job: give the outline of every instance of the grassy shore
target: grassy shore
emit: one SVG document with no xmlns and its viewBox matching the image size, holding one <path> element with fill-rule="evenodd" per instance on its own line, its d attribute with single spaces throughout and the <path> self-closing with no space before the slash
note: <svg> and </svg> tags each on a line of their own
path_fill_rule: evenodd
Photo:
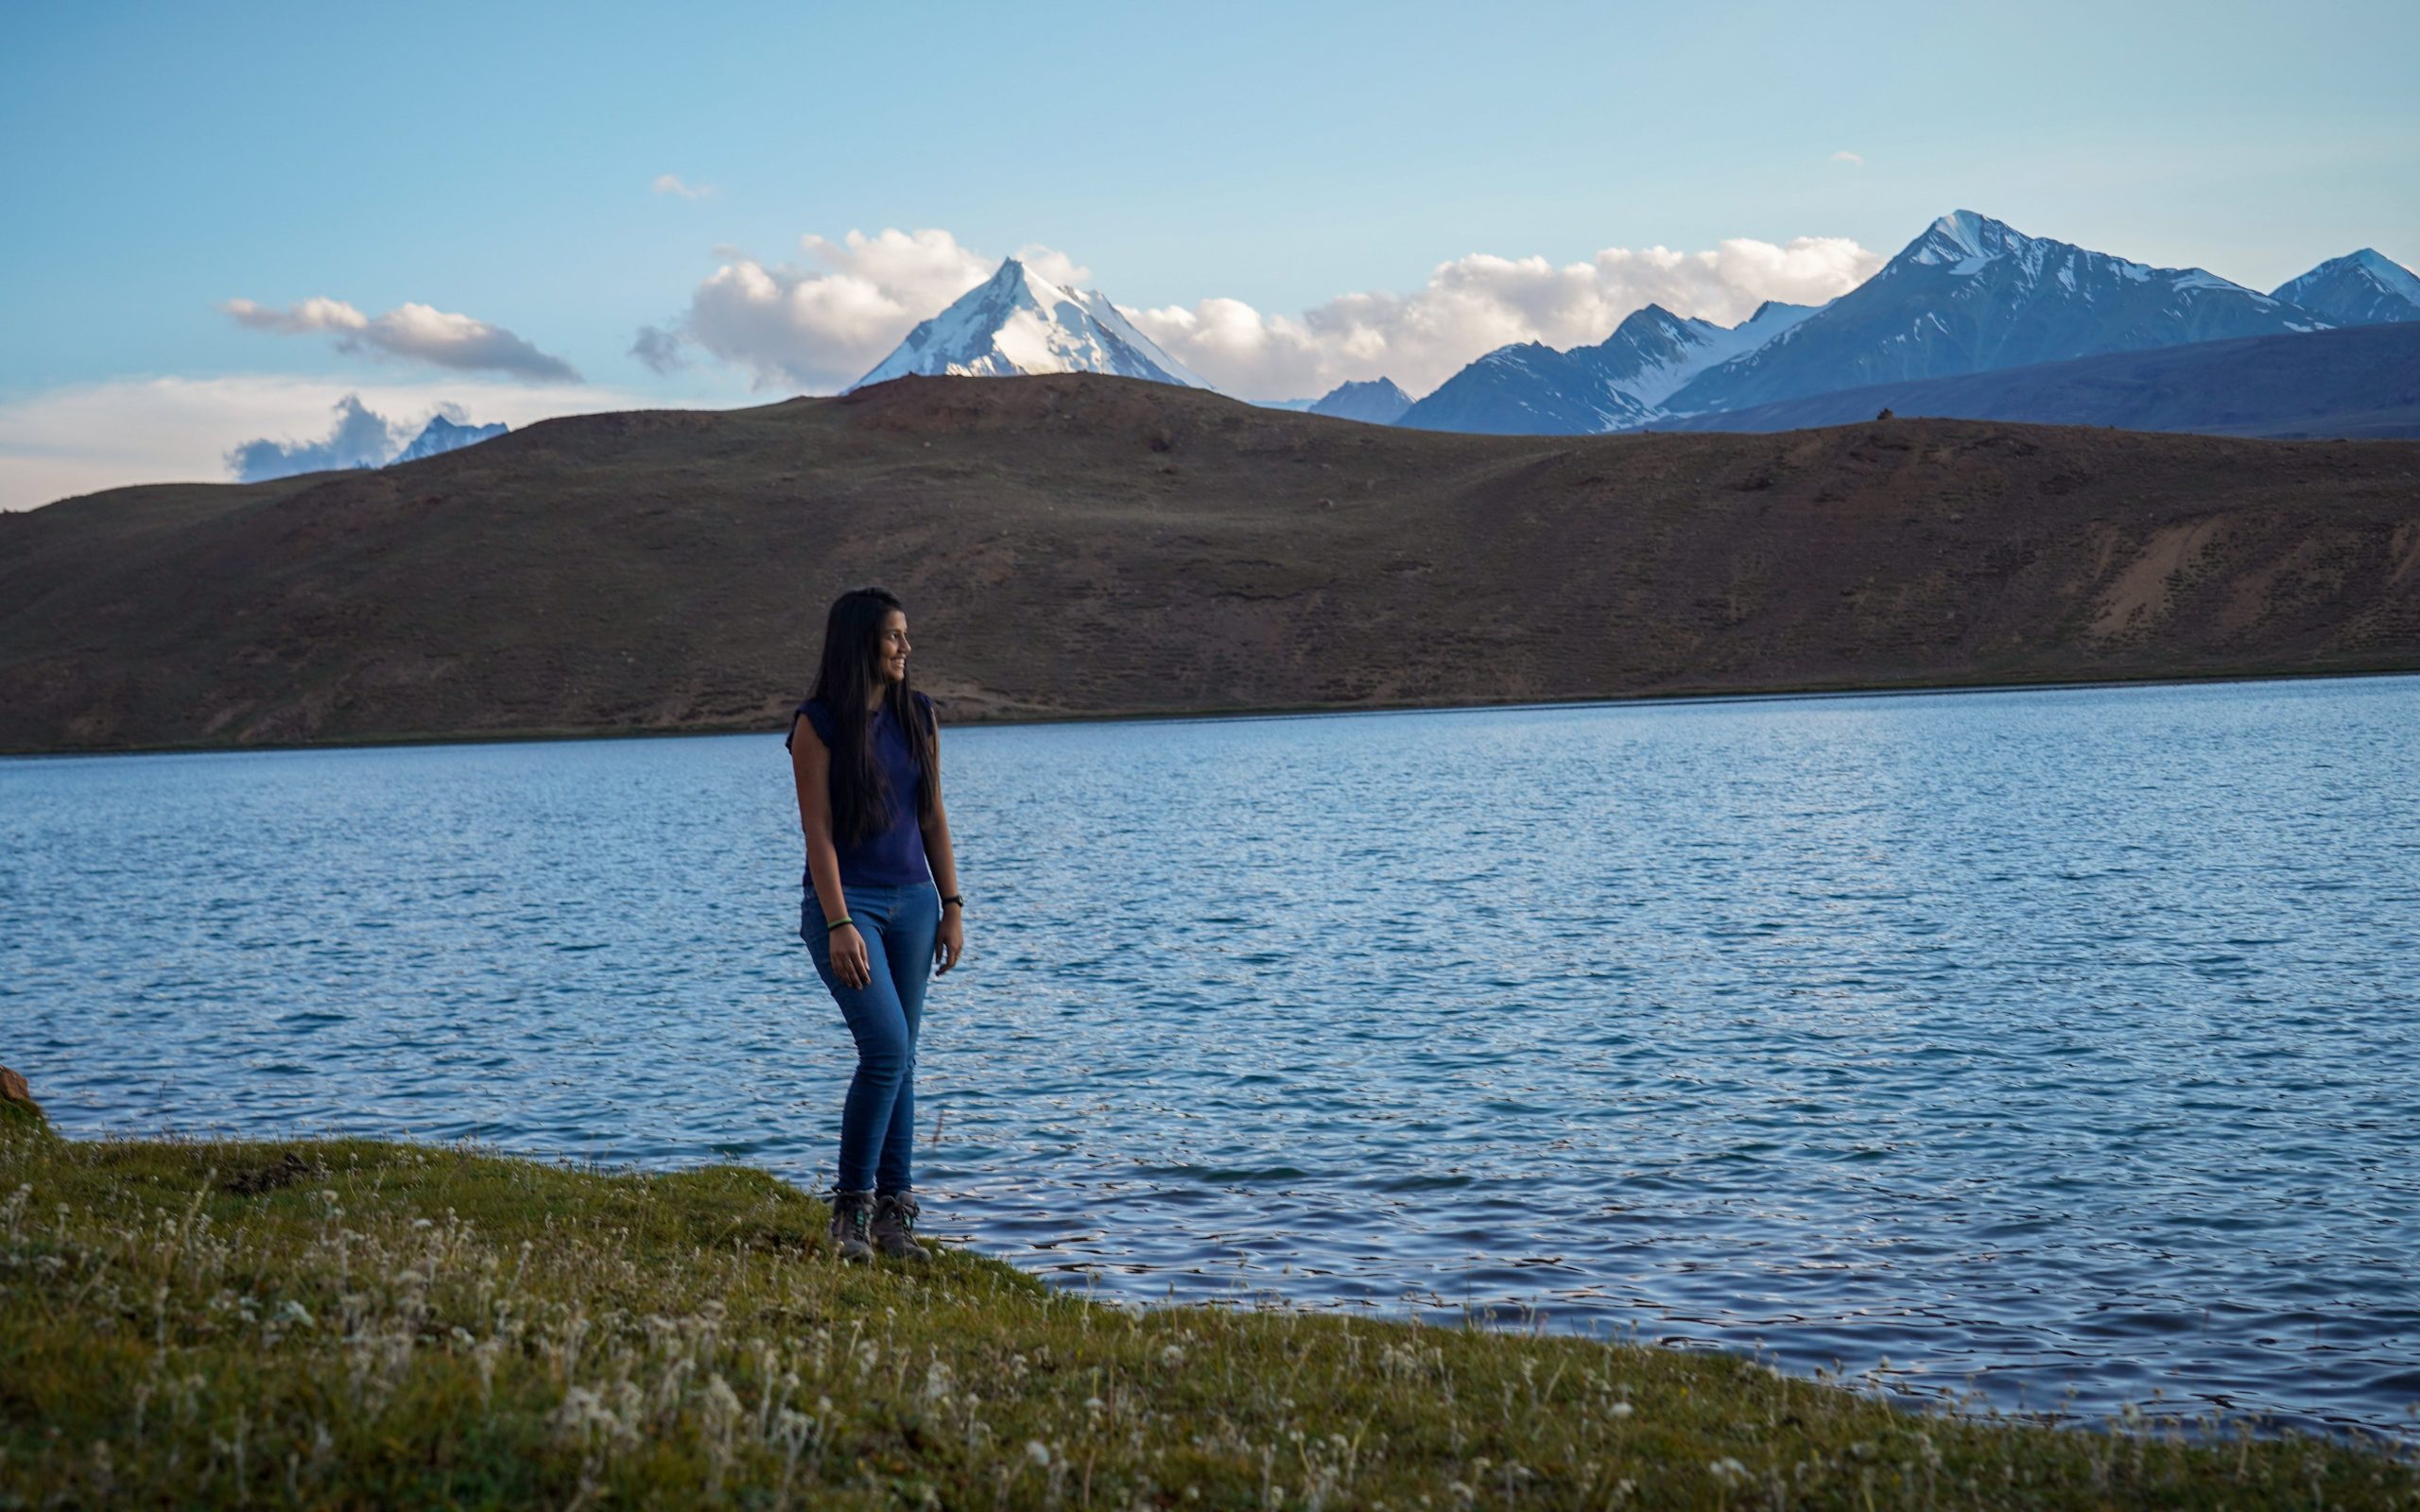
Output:
<svg viewBox="0 0 2420 1512">
<path fill-rule="evenodd" d="M 922 1267 L 844 1265 L 822 1244 L 823 1207 L 766 1174 L 725 1166 L 669 1175 L 604 1174 L 461 1150 L 349 1141 L 268 1144 L 63 1141 L 32 1125 L 0 1120 L 0 1506 L 1391 1507 L 2420 1506 L 2420 1466 L 2381 1445 L 2132 1431 L 2106 1434 L 1911 1414 L 1740 1361 L 1592 1342 L 1270 1311 L 1108 1307 L 1053 1292 L 1004 1264 L 957 1253 Z"/>
</svg>

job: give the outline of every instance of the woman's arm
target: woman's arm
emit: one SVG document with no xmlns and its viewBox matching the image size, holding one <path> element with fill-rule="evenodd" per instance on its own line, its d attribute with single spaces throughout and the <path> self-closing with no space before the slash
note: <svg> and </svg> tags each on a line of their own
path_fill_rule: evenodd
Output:
<svg viewBox="0 0 2420 1512">
<path fill-rule="evenodd" d="M 926 857 L 941 896 L 945 900 L 955 900 L 959 892 L 954 856 L 954 849 L 945 809 L 938 761 L 928 778 L 931 813 L 919 818 Z M 959 961 L 964 951 L 962 906 L 955 901 L 944 901 L 936 939 L 937 971 L 944 974 Z M 936 719 L 935 739 L 938 753 L 938 727 Z"/>
<path fill-rule="evenodd" d="M 811 723 L 802 715 L 794 715 L 790 744 L 797 798 L 814 890 L 828 921 L 844 916 L 846 905 L 832 833 L 829 784 L 829 752 Z M 830 932 L 829 939 L 833 971 L 848 986 L 862 988 L 871 982 L 871 969 L 863 937 L 853 925 Z"/>
</svg>

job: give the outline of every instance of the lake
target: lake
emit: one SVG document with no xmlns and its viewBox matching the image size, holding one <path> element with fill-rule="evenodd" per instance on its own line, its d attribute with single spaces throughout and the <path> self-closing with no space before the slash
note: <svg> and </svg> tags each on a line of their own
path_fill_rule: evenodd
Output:
<svg viewBox="0 0 2420 1512">
<path fill-rule="evenodd" d="M 931 1229 L 1074 1285 L 1133 1300 L 1236 1298 L 1517 1323 L 1738 1351 L 2007 1408 L 2257 1413 L 2290 1424 L 2405 1425 L 2420 1393 L 2420 678 L 945 730 L 944 765 L 969 909 L 969 957 L 931 996 L 920 1079 L 920 1177 Z M 850 1042 L 795 934 L 801 848 L 780 734 L 760 736 L 0 761 L 0 1048 L 67 1132 L 404 1135 L 646 1167 L 736 1160 L 825 1186 Z"/>
</svg>

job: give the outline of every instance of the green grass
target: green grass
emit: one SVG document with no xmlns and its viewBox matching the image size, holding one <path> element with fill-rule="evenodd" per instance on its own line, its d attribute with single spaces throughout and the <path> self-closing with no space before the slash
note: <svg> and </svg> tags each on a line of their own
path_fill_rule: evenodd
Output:
<svg viewBox="0 0 2420 1512">
<path fill-rule="evenodd" d="M 670 1175 L 604 1174 L 450 1148 L 350 1142 L 271 1144 L 72 1141 L 0 1124 L 0 1506 L 1466 1507 L 2420 1506 L 2420 1466 L 2393 1446 L 2168 1431 L 2086 1432 L 1909 1413 L 1737 1360 L 1580 1340 L 1250 1309 L 1111 1307 L 1052 1292 L 1000 1263 L 952 1253 L 925 1267 L 844 1265 L 822 1244 L 823 1207 L 766 1174 L 725 1166 Z"/>
</svg>

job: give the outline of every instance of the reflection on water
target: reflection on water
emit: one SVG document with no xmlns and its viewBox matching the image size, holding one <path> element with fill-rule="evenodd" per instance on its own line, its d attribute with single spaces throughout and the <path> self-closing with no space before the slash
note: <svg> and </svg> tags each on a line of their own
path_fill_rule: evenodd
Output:
<svg viewBox="0 0 2420 1512">
<path fill-rule="evenodd" d="M 934 1227 L 1023 1264 L 1141 1298 L 1273 1291 L 1317 1306 L 1530 1309 L 1552 1327 L 1772 1352 L 1792 1368 L 1891 1366 L 1894 1383 L 2098 1413 L 2128 1400 L 2392 1426 L 2419 1397 L 2420 1059 L 2411 971 L 2420 891 L 2420 679 L 2402 679 L 952 730 L 945 750 L 970 911 L 968 964 L 934 989 L 922 1073 L 923 1180 Z M 849 1045 L 794 936 L 798 844 L 779 737 L 0 762 L 0 1048 L 69 1129 L 406 1132 L 620 1162 L 743 1160 L 809 1181 L 825 1175 Z"/>
</svg>

